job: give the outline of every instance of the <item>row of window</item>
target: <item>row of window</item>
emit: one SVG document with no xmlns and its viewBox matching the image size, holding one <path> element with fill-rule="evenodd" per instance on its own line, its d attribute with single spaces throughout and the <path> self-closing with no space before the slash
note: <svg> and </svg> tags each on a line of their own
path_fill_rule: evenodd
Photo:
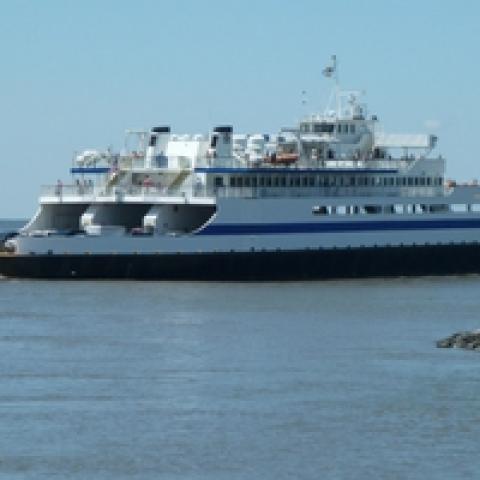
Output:
<svg viewBox="0 0 480 480">
<path fill-rule="evenodd" d="M 313 207 L 311 212 L 315 215 L 344 215 L 367 214 L 414 214 L 437 213 L 443 213 L 448 212 L 459 213 L 480 212 L 480 204 L 457 204 L 453 205 L 441 204 L 430 205 L 426 204 L 394 204 L 392 205 L 365 205 L 343 206 L 342 205 L 328 206 L 322 205 Z"/>
<path fill-rule="evenodd" d="M 282 175 L 256 176 L 249 175 L 247 176 L 229 176 L 229 187 L 338 187 L 368 187 L 381 186 L 385 187 L 426 186 L 441 186 L 443 183 L 443 177 L 397 177 L 375 176 L 327 176 L 311 175 L 307 176 L 293 175 Z M 214 183 L 216 187 L 224 187 L 224 177 L 215 177 Z"/>
<path fill-rule="evenodd" d="M 308 133 L 334 133 L 343 134 L 355 134 L 356 130 L 356 124 L 342 124 L 320 123 L 311 124 L 309 123 L 303 123 L 300 127 L 301 132 Z"/>
</svg>

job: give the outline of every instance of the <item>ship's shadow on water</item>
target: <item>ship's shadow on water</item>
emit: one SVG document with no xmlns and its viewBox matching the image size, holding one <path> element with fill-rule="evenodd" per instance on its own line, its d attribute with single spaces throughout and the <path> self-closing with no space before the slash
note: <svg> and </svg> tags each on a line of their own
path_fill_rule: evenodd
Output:
<svg viewBox="0 0 480 480">
<path fill-rule="evenodd" d="M 437 349 L 434 341 L 453 332 L 478 328 L 480 278 L 476 276 L 260 283 L 57 281 L 29 281 L 7 280 L 0 281 L 0 416 L 0 477 L 9 478 L 169 478 L 208 479 L 367 478 L 473 478 L 480 465 L 476 455 L 478 444 L 475 426 L 480 419 L 476 392 L 480 387 L 479 355 L 471 352 Z"/>
</svg>

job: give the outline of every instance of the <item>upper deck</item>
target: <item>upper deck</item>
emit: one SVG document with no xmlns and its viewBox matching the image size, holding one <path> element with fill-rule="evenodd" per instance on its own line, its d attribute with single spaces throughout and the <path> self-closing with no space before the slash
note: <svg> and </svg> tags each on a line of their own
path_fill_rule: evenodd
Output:
<svg viewBox="0 0 480 480">
<path fill-rule="evenodd" d="M 76 179 L 73 184 L 59 184 L 42 187 L 40 203 L 111 202 L 199 203 L 212 204 L 219 197 L 251 198 L 274 197 L 322 196 L 343 197 L 392 197 L 445 196 L 443 175 L 444 159 L 440 157 L 433 159 L 408 157 L 396 159 L 347 160 L 327 160 L 305 165 L 279 165 L 242 163 L 232 158 L 223 159 L 205 158 L 201 161 L 191 160 L 192 165 L 179 167 L 146 167 L 140 164 L 144 158 L 121 159 L 115 169 L 107 169 L 86 167 L 73 169 Z M 96 181 L 86 178 L 93 175 Z"/>
<path fill-rule="evenodd" d="M 182 135 L 172 134 L 169 126 L 154 127 L 147 131 L 128 131 L 124 149 L 121 153 L 88 150 L 74 157 L 74 166 L 71 170 L 73 181 L 70 185 L 60 184 L 42 187 L 40 203 L 111 202 L 197 203 L 212 204 L 220 197 L 243 197 L 250 198 L 312 196 L 341 197 L 445 197 L 444 184 L 445 160 L 440 156 L 429 156 L 437 143 L 437 136 L 425 134 L 387 134 L 380 129 L 376 115 L 369 115 L 365 104 L 360 102 L 360 92 L 340 90 L 337 82 L 333 91 L 336 108 L 304 117 L 295 127 L 283 129 L 277 134 L 234 134 L 231 126 L 217 126 L 210 134 Z M 331 71 L 336 74 L 336 59 Z"/>
</svg>

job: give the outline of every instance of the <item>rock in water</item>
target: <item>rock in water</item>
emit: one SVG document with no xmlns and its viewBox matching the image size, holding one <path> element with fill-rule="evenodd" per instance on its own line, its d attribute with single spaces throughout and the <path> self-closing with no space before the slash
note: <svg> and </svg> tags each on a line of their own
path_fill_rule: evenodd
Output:
<svg viewBox="0 0 480 480">
<path fill-rule="evenodd" d="M 467 349 L 472 350 L 480 349 L 480 330 L 477 330 L 469 332 L 467 331 L 462 332 L 458 332 L 436 342 L 436 346 L 439 348 L 463 348 Z"/>
</svg>

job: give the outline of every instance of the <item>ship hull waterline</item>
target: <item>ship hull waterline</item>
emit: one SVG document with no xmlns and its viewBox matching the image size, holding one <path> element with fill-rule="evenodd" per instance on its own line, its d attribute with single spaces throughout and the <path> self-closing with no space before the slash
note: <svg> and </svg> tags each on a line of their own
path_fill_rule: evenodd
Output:
<svg viewBox="0 0 480 480">
<path fill-rule="evenodd" d="M 107 254 L 73 255 L 69 254 L 5 255 L 0 256 L 0 275 L 13 278 L 58 279 L 122 279 L 145 280 L 256 281 L 334 279 L 381 277 L 450 275 L 480 273 L 480 244 L 465 244 L 383 247 L 375 247 L 289 251 L 270 251 L 160 254 Z"/>
</svg>

